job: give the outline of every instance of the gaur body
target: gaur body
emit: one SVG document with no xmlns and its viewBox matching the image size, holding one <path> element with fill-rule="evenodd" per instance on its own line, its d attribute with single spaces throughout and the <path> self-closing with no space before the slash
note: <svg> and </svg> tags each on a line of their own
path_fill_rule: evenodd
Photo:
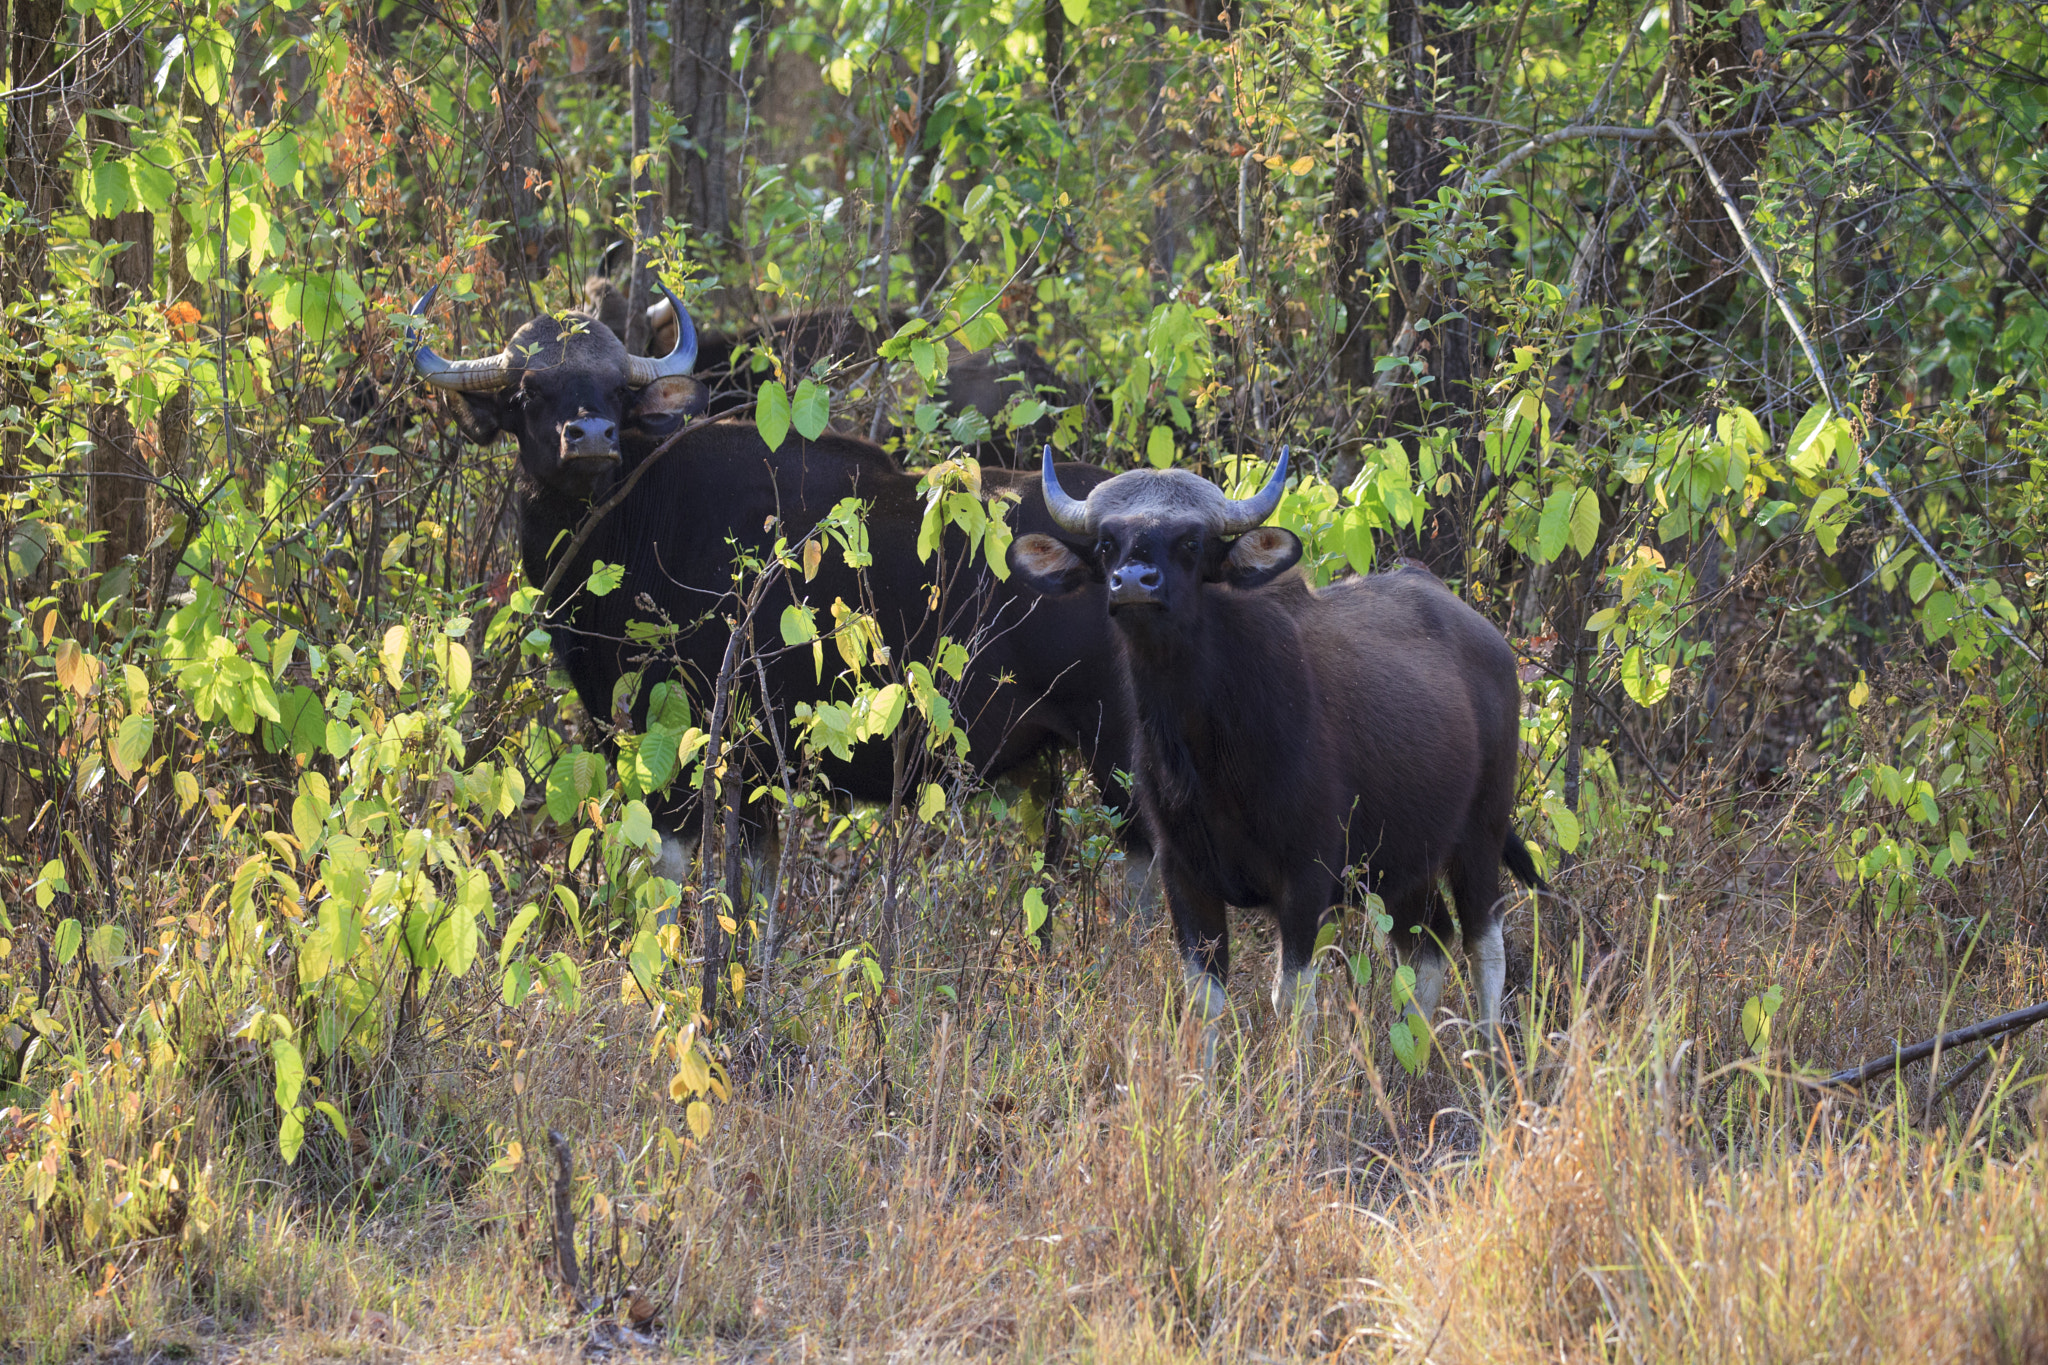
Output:
<svg viewBox="0 0 2048 1365">
<path fill-rule="evenodd" d="M 1302 546 L 1289 530 L 1258 526 L 1277 504 L 1285 461 L 1264 494 L 1236 503 L 1188 471 L 1135 471 L 1097 485 L 1084 501 L 1066 496 L 1050 470 L 1046 493 L 1059 534 L 1019 537 L 1010 550 L 1019 577 L 1055 597 L 1103 582 L 1134 731 L 1137 788 L 1197 1005 L 1212 1022 L 1222 1011 L 1229 954 L 1226 905 L 1263 908 L 1277 921 L 1281 945 L 1273 1002 L 1284 1013 L 1312 1002 L 1314 944 L 1326 909 L 1343 903 L 1351 879 L 1382 897 L 1417 973 L 1416 1008 L 1433 1013 L 1453 927 L 1436 880 L 1449 881 L 1464 939 L 1475 960 L 1480 1023 L 1496 1023 L 1505 968 L 1497 911 L 1501 860 L 1532 881 L 1535 870 L 1510 824 L 1518 768 L 1519 690 L 1512 653 L 1498 632 L 1425 570 L 1406 568 L 1313 590 L 1295 570 Z"/>
<path fill-rule="evenodd" d="M 1101 599 L 1053 603 L 997 581 L 956 532 L 930 563 L 915 554 L 924 509 L 917 482 L 876 445 L 828 432 L 812 442 L 793 432 L 772 452 L 751 422 L 688 422 L 704 409 L 704 392 L 675 361 L 695 340 L 659 362 L 627 357 L 616 335 L 592 315 L 576 312 L 527 323 L 498 358 L 451 364 L 422 349 L 416 364 L 428 380 L 461 393 L 461 429 L 478 443 L 511 433 L 521 448 L 517 503 L 524 568 L 535 585 L 547 581 L 588 513 L 645 459 L 659 459 L 595 528 L 560 577 L 547 620 L 556 653 L 592 717 L 609 722 L 615 685 L 629 671 L 642 673 L 631 722 L 643 727 L 651 689 L 680 669 L 701 712 L 730 642 L 734 549 L 760 554 L 779 537 L 794 545 L 845 497 L 863 499 L 872 564 L 858 575 L 837 552 L 826 554 L 814 580 L 783 574 L 752 621 L 777 724 L 798 704 L 829 699 L 838 692 L 836 654 L 821 681 L 809 649 L 784 650 L 777 629 L 785 606 L 804 600 L 829 632 L 835 599 L 872 612 L 895 661 L 923 660 L 946 635 L 972 651 L 952 707 L 970 740 L 970 761 L 986 776 L 1001 775 L 1052 744 L 1078 745 L 1108 802 L 1129 802 L 1114 774 L 1129 767 L 1129 742 Z M 896 776 L 889 744 L 868 743 L 822 765 L 832 786 L 856 800 L 887 800 Z M 1053 530 L 1036 476 L 989 469 L 982 486 L 1018 494 L 1008 520 L 1020 534 Z M 665 619 L 681 628 L 671 647 L 651 647 L 628 639 L 628 624 Z M 686 827 L 687 792 L 654 803 L 657 824 L 670 839 Z M 623 566 L 619 587 L 598 597 L 584 587 L 595 560 Z M 1090 487 L 1107 475 L 1085 466 L 1065 467 L 1076 486 Z M 933 583 L 947 565 L 940 611 L 933 611 Z M 1145 844 L 1133 821 L 1129 841 L 1140 865 Z"/>
</svg>

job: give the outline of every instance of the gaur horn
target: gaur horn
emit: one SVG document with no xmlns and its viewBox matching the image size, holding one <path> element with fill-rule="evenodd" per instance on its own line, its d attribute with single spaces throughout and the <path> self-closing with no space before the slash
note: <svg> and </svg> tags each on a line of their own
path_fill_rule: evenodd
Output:
<svg viewBox="0 0 2048 1365">
<path fill-rule="evenodd" d="M 627 361 L 627 382 L 630 387 L 640 388 L 665 378 L 688 375 L 693 370 L 698 350 L 698 339 L 692 319 L 664 282 L 657 279 L 656 283 L 668 307 L 674 311 L 678 326 L 676 339 L 669 354 L 664 358 L 629 357 Z"/>
<path fill-rule="evenodd" d="M 1048 443 L 1043 450 L 1042 471 L 1043 494 L 1051 517 L 1062 530 L 1084 535 L 1090 530 L 1086 501 L 1073 499 L 1062 490 L 1055 470 L 1053 448 Z"/>
<path fill-rule="evenodd" d="M 446 361 L 417 340 L 412 322 L 407 322 L 406 341 L 413 351 L 413 364 L 417 373 L 432 386 L 452 391 L 469 392 L 497 389 L 505 385 L 512 366 L 510 355 L 503 351 L 489 358 Z M 411 309 L 412 318 L 422 317 L 438 290 L 435 285 Z"/>
<path fill-rule="evenodd" d="M 1283 494 L 1290 450 L 1283 446 L 1278 460 L 1265 486 L 1251 498 L 1227 500 L 1225 518 L 1219 533 L 1227 535 L 1241 534 L 1261 525 L 1276 509 Z"/>
</svg>

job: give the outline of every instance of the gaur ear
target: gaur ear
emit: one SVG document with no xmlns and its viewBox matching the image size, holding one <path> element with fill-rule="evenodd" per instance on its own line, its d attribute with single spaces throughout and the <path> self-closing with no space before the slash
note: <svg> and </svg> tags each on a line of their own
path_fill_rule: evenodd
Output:
<svg viewBox="0 0 2048 1365">
<path fill-rule="evenodd" d="M 1007 559 L 1013 574 L 1027 587 L 1046 596 L 1062 596 L 1075 590 L 1091 578 L 1101 580 L 1100 571 L 1057 537 L 1035 533 L 1017 537 L 1008 548 Z"/>
<path fill-rule="evenodd" d="M 459 401 L 456 405 L 457 426 L 470 442 L 480 445 L 488 445 L 503 432 L 511 429 L 512 424 L 507 422 L 500 392 L 487 391 L 478 393 L 465 392 L 458 394 Z"/>
<path fill-rule="evenodd" d="M 1282 527 L 1268 525 L 1258 527 L 1238 537 L 1222 560 L 1218 580 L 1239 588 L 1257 587 L 1272 581 L 1295 566 L 1302 557 L 1303 548 L 1296 534 Z"/>
<path fill-rule="evenodd" d="M 708 408 L 708 390 L 699 382 L 690 376 L 671 376 L 659 379 L 636 392 L 626 415 L 625 424 L 629 426 L 646 423 L 656 419 L 701 415 Z"/>
</svg>

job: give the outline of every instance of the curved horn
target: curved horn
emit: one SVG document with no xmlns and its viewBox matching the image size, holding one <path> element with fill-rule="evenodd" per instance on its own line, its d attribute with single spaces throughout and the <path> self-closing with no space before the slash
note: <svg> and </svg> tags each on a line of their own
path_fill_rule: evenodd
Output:
<svg viewBox="0 0 2048 1365">
<path fill-rule="evenodd" d="M 412 349 L 414 370 L 432 386 L 452 391 L 469 392 L 496 389 L 504 386 L 512 366 L 510 358 L 505 352 L 483 359 L 445 360 L 417 340 L 413 323 L 408 321 L 405 332 L 406 344 Z M 437 292 L 437 286 L 428 290 L 411 311 L 411 318 L 421 318 Z"/>
<path fill-rule="evenodd" d="M 657 279 L 657 283 L 668 306 L 673 309 L 678 323 L 677 337 L 670 353 L 664 358 L 627 357 L 627 382 L 630 387 L 640 388 L 664 378 L 688 375 L 694 368 L 698 350 L 698 340 L 693 320 L 665 283 Z"/>
<path fill-rule="evenodd" d="M 1221 534 L 1230 535 L 1240 534 L 1261 525 L 1276 509 L 1283 494 L 1289 459 L 1289 448 L 1283 446 L 1279 459 L 1265 486 L 1251 498 L 1227 500 L 1224 523 L 1220 529 Z"/>
<path fill-rule="evenodd" d="M 607 245 L 601 254 L 597 273 L 609 276 L 614 267 L 619 253 L 630 248 L 632 244 L 630 240 L 622 238 Z"/>
<path fill-rule="evenodd" d="M 1043 448 L 1042 475 L 1043 492 L 1048 510 L 1055 523 L 1062 529 L 1076 534 L 1086 534 L 1090 528 L 1086 501 L 1073 499 L 1061 489 L 1055 469 L 1052 445 L 1048 444 Z"/>
</svg>

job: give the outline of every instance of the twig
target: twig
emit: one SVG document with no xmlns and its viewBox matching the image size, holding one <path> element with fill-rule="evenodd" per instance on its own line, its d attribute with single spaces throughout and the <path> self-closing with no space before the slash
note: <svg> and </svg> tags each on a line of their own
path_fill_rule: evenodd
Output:
<svg viewBox="0 0 2048 1365">
<path fill-rule="evenodd" d="M 1678 139 L 1704 170 L 1753 267 L 1800 344 L 1825 401 L 1838 420 L 1847 416 L 1838 400 L 1814 344 L 1749 230 L 1747 222 L 1712 162 L 1706 158 L 1695 136 L 1667 117 L 1656 125 Z M 1877 463 L 1866 459 L 1861 466 L 1885 497 L 1901 523 L 1955 591 L 1960 601 L 1969 602 L 1984 618 L 2039 666 L 2043 658 L 1987 607 L 1975 601 L 1952 567 L 1944 560 L 1914 522 Z"/>
<path fill-rule="evenodd" d="M 553 1189 L 553 1232 L 559 1272 L 578 1311 L 585 1307 L 580 1290 L 580 1273 L 574 1244 L 575 1222 L 571 1195 L 572 1155 L 569 1141 L 560 1131 L 551 1129 L 548 1133 L 557 1168 Z"/>
<path fill-rule="evenodd" d="M 1892 1072 L 1931 1056 L 1937 1051 L 1960 1047 L 2020 1030 L 2048 1017 L 2048 1002 L 1992 1018 L 1904 1048 L 1817 1080 L 1808 1080 L 1803 1083 L 1815 1088 L 1859 1086 L 1874 1077 Z"/>
</svg>

